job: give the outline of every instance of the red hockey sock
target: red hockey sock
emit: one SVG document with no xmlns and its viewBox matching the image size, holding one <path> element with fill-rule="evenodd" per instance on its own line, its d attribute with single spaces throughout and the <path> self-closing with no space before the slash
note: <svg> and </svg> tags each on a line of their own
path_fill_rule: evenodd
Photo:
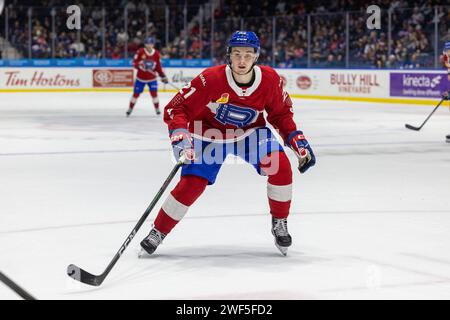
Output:
<svg viewBox="0 0 450 320">
<path fill-rule="evenodd" d="M 207 179 L 192 175 L 187 175 L 182 177 L 174 189 L 173 189 L 160 210 L 154 223 L 156 229 L 167 235 L 184 216 L 189 208 L 204 191 L 208 183 Z"/>
<path fill-rule="evenodd" d="M 159 99 L 157 95 L 157 91 L 150 91 L 150 94 L 152 98 L 152 101 L 154 105 L 155 109 L 159 109 Z"/>
<path fill-rule="evenodd" d="M 284 152 L 273 152 L 262 159 L 260 166 L 261 170 L 268 176 L 267 188 L 267 192 L 271 215 L 278 218 L 286 218 L 289 214 L 292 195 L 292 172 L 289 160 Z"/>
<path fill-rule="evenodd" d="M 131 97 L 129 108 L 132 108 L 130 109 L 134 108 L 134 104 L 135 105 L 137 100 L 139 96 L 139 94 L 133 94 L 132 99 Z"/>
</svg>

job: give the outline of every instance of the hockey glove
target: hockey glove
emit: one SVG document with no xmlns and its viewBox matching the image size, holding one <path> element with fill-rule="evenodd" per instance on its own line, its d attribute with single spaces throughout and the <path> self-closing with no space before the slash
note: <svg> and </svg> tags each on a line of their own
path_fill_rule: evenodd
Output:
<svg viewBox="0 0 450 320">
<path fill-rule="evenodd" d="M 299 163 L 298 168 L 301 173 L 305 172 L 311 167 L 315 165 L 316 159 L 312 149 L 309 144 L 304 135 L 302 131 L 298 130 L 291 133 L 287 139 L 288 145 L 295 153 L 297 155 Z"/>
<path fill-rule="evenodd" d="M 166 77 L 165 75 L 161 77 L 161 81 L 165 84 L 167 84 L 169 82 L 167 76 Z"/>
<path fill-rule="evenodd" d="M 174 155 L 176 160 L 179 161 L 181 156 L 184 154 L 187 163 L 195 159 L 195 155 L 192 137 L 188 130 L 181 128 L 180 129 L 176 129 L 170 132 L 170 138 L 172 145 Z"/>
</svg>

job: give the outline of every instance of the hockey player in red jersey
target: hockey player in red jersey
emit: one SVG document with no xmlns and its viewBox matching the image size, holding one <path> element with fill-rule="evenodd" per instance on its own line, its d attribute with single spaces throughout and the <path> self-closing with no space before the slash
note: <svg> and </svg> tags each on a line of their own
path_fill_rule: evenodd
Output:
<svg viewBox="0 0 450 320">
<path fill-rule="evenodd" d="M 133 59 L 133 65 L 136 70 L 137 68 L 137 74 L 134 86 L 134 91 L 129 106 L 129 108 L 126 113 L 128 118 L 132 112 L 138 98 L 143 91 L 146 85 L 148 85 L 156 113 L 160 115 L 159 100 L 157 93 L 157 75 L 160 75 L 162 83 L 168 83 L 168 79 L 164 73 L 161 64 L 159 51 L 154 48 L 155 42 L 155 37 L 148 37 L 145 41 L 145 47 L 138 50 Z"/>
<path fill-rule="evenodd" d="M 450 101 L 450 41 L 445 43 L 443 53 L 443 62 L 444 66 L 447 70 L 448 73 L 446 90 L 443 94 L 444 98 L 445 98 Z M 450 144 L 450 135 L 449 133 L 446 137 L 446 142 Z"/>
<path fill-rule="evenodd" d="M 164 111 L 164 120 L 167 124 L 174 153 L 176 159 L 187 159 L 181 170 L 181 178 L 164 203 L 157 216 L 150 234 L 141 242 L 142 254 L 152 254 L 167 235 L 183 217 L 189 208 L 209 185 L 213 184 L 224 160 L 229 153 L 240 157 L 253 166 L 257 173 L 267 177 L 267 193 L 272 221 L 272 233 L 275 239 L 275 244 L 284 256 L 292 241 L 287 228 L 287 220 L 289 213 L 292 195 L 292 175 L 291 166 L 282 146 L 274 134 L 267 126 L 263 113 L 267 112 L 267 120 L 280 134 L 285 145 L 291 148 L 297 156 L 299 161 L 298 170 L 303 173 L 316 163 L 315 156 L 302 131 L 298 130 L 293 118 L 292 102 L 288 94 L 283 88 L 283 83 L 279 75 L 270 67 L 256 65 L 260 50 L 259 38 L 253 32 L 236 31 L 228 42 L 227 54 L 228 64 L 209 68 L 205 70 L 187 85 L 169 102 Z"/>
</svg>

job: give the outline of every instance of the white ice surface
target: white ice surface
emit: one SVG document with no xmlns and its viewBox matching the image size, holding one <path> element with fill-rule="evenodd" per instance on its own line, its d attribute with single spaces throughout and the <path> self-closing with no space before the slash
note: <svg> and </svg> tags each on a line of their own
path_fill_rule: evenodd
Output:
<svg viewBox="0 0 450 320">
<path fill-rule="evenodd" d="M 166 125 L 155 115 L 148 95 L 142 96 L 131 118 L 124 118 L 129 99 L 129 93 L 0 93 L 0 269 L 39 299 L 356 299 L 450 299 L 450 144 L 445 143 L 445 135 L 450 133 L 450 113 L 447 107 L 439 109 L 419 133 L 405 129 L 404 124 L 420 125 L 433 107 L 303 100 L 295 100 L 295 118 L 307 136 L 317 155 L 317 165 L 304 175 L 294 172 L 294 197 L 288 225 L 294 242 L 286 258 L 274 246 L 270 228 L 265 177 L 259 177 L 248 164 L 224 165 L 214 186 L 210 186 L 151 259 L 137 259 L 139 242 L 147 233 L 165 195 L 102 286 L 95 288 L 75 282 L 66 275 L 67 264 L 74 263 L 96 275 L 102 272 L 145 210 L 173 166 Z M 0 283 L 0 299 L 15 299 L 16 295 Z M 162 106 L 172 94 L 160 94 Z M 287 150 L 291 163 L 295 166 L 294 154 Z"/>
</svg>

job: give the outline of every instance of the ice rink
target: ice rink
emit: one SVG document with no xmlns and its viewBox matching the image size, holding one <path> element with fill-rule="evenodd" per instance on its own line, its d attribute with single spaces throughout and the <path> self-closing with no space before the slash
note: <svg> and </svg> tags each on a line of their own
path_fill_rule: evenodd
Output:
<svg viewBox="0 0 450 320">
<path fill-rule="evenodd" d="M 97 288 L 75 282 L 66 275 L 67 265 L 73 263 L 96 275 L 102 272 L 149 204 L 174 165 L 165 124 L 155 114 L 148 94 L 142 95 L 131 118 L 124 117 L 130 97 L 128 92 L 91 93 L 0 93 L 0 269 L 39 299 L 450 299 L 450 144 L 445 143 L 445 135 L 450 133 L 450 114 L 448 106 L 439 109 L 419 133 L 405 129 L 404 124 L 420 125 L 434 107 L 306 100 L 295 99 L 295 117 L 300 128 L 304 130 L 317 156 L 317 165 L 304 175 L 294 171 L 294 197 L 288 226 L 294 242 L 286 258 L 274 247 L 266 192 L 266 178 L 258 176 L 248 164 L 231 161 L 222 167 L 216 184 L 208 188 L 151 258 L 137 259 L 139 242 L 146 235 L 167 192 L 102 286 Z M 17 299 L 12 291 L 0 283 L 0 299 Z M 163 106 L 173 94 L 163 92 L 160 96 Z M 295 155 L 287 149 L 291 163 L 295 166 Z"/>
</svg>

